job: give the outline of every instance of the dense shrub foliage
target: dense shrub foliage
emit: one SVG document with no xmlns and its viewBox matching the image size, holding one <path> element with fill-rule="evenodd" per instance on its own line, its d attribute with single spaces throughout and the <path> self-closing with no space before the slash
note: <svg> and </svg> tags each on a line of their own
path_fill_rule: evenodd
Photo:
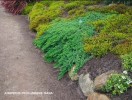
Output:
<svg viewBox="0 0 132 100">
<path fill-rule="evenodd" d="M 87 53 L 90 53 L 96 56 L 98 56 L 100 57 L 108 53 L 109 52 L 113 52 L 115 54 L 121 55 L 126 54 L 132 51 L 132 27 L 132 16 L 127 14 L 122 14 L 118 15 L 114 15 L 111 17 L 105 20 L 100 20 L 96 22 L 92 23 L 95 25 L 98 35 L 95 36 L 90 38 L 86 38 L 85 41 L 85 47 L 84 47 Z"/>
<path fill-rule="evenodd" d="M 77 73 L 81 67 L 85 64 L 85 62 L 89 60 L 92 56 L 84 52 L 83 47 L 83 38 L 86 37 L 90 37 L 94 35 L 95 33 L 93 25 L 86 23 L 90 23 L 96 21 L 100 19 L 104 19 L 109 16 L 111 15 L 107 14 L 104 14 L 92 12 L 90 14 L 89 12 L 86 16 L 77 18 L 73 20 L 64 20 L 57 22 L 54 24 L 49 29 L 45 31 L 45 34 L 38 39 L 34 40 L 36 41 L 34 42 L 37 47 L 41 48 L 41 49 L 45 54 L 45 59 L 49 62 L 55 62 L 55 68 L 59 68 L 60 71 L 58 79 L 62 78 L 65 74 L 67 72 L 71 70 L 71 69 L 74 65 L 76 66 L 75 71 L 75 73 Z"/>
<path fill-rule="evenodd" d="M 122 60 L 122 64 L 124 69 L 128 71 L 132 72 L 132 52 L 128 54 L 126 54 L 121 56 Z"/>
<path fill-rule="evenodd" d="M 51 3 L 49 2 L 40 3 L 36 3 L 33 8 L 32 11 L 29 16 L 30 16 L 30 28 L 32 29 L 36 29 L 39 25 L 45 23 L 43 24 L 47 24 L 49 23 L 56 18 L 60 16 L 62 16 L 63 12 L 62 8 L 60 8 L 64 6 L 64 1 L 54 2 L 51 1 Z"/>
<path fill-rule="evenodd" d="M 14 14 L 20 14 L 23 10 L 25 6 L 26 6 L 28 2 L 35 2 L 40 0 L 2 0 L 2 4 L 8 12 L 10 12 Z"/>
<path fill-rule="evenodd" d="M 132 79 L 126 75 L 122 74 L 113 74 L 108 80 L 106 84 L 103 88 L 102 90 L 106 92 L 110 92 L 114 95 L 118 95 L 123 93 L 127 91 L 127 90 L 130 86 L 131 82 L 132 84 Z"/>
</svg>

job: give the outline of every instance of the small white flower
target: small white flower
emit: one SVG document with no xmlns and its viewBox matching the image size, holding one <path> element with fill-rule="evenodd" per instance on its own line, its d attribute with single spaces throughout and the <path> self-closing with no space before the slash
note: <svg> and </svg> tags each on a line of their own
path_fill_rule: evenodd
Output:
<svg viewBox="0 0 132 100">
<path fill-rule="evenodd" d="M 120 89 L 120 86 L 117 87 Z"/>
<path fill-rule="evenodd" d="M 120 76 L 123 78 L 121 79 L 126 79 L 125 76 Z"/>
<path fill-rule="evenodd" d="M 129 85 L 131 83 L 127 81 L 126 83 Z"/>
<path fill-rule="evenodd" d="M 126 69 L 125 71 L 123 71 L 124 74 L 128 74 L 127 73 Z"/>
<path fill-rule="evenodd" d="M 131 79 L 129 82 L 130 85 L 132 83 Z"/>
</svg>

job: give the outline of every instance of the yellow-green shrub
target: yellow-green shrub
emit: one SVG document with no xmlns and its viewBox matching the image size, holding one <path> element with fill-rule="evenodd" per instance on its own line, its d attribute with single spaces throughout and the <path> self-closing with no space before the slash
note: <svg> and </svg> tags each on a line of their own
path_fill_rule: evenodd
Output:
<svg viewBox="0 0 132 100">
<path fill-rule="evenodd" d="M 73 2 L 69 3 L 67 3 L 64 8 L 64 9 L 68 11 L 78 7 L 79 6 L 81 5 L 76 1 Z"/>
<path fill-rule="evenodd" d="M 36 16 L 43 14 L 44 5 L 41 3 L 37 3 L 33 6 L 32 10 L 29 15 L 30 19 L 31 22 Z"/>
<path fill-rule="evenodd" d="M 55 19 L 56 18 L 62 15 L 63 14 L 63 10 L 62 9 L 64 5 L 64 2 L 63 1 L 60 1 L 56 2 L 51 2 L 49 6 L 46 6 L 48 5 L 43 3 L 39 2 L 41 3 L 36 3 L 34 7 L 33 8 L 32 12 L 30 14 L 30 27 L 31 29 L 35 29 L 36 31 L 36 28 L 40 25 L 38 24 L 48 23 Z"/>
<path fill-rule="evenodd" d="M 132 41 L 127 42 L 116 45 L 113 49 L 112 47 L 111 53 L 112 52 L 119 55 L 123 55 L 131 52 L 132 50 Z"/>
<path fill-rule="evenodd" d="M 41 24 L 37 27 L 36 31 L 37 30 L 36 38 L 38 38 L 43 35 L 46 30 L 52 25 L 48 24 Z"/>
<path fill-rule="evenodd" d="M 86 52 L 93 54 L 93 55 L 101 57 L 102 56 L 108 52 L 112 52 L 119 55 L 126 54 L 132 51 L 132 20 L 132 16 L 127 14 L 122 14 L 118 15 L 115 15 L 106 19 L 107 20 L 100 20 L 93 23 L 93 24 L 96 28 L 97 33 L 100 33 L 94 37 L 85 39 L 85 44 L 84 48 Z"/>
<path fill-rule="evenodd" d="M 108 36 L 103 34 L 102 35 L 96 36 L 89 38 L 88 37 L 85 41 L 85 46 L 84 47 L 85 51 L 95 56 L 99 56 L 100 57 L 108 53 L 112 47 L 112 41 L 111 43 L 112 39 L 110 38 L 108 38 Z"/>
<path fill-rule="evenodd" d="M 86 10 L 84 5 L 80 6 L 79 8 L 73 9 L 69 11 L 68 12 L 69 16 L 77 16 L 75 17 L 83 15 L 87 10 Z"/>
</svg>

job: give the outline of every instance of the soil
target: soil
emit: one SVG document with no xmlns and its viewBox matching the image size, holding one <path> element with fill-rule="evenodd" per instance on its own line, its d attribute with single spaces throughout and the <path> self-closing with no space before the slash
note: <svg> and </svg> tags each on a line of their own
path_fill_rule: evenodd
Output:
<svg viewBox="0 0 132 100">
<path fill-rule="evenodd" d="M 101 58 L 94 58 L 87 62 L 85 66 L 80 70 L 79 75 L 82 74 L 83 74 L 89 73 L 90 75 L 90 77 L 93 81 L 98 75 L 102 75 L 101 74 L 106 72 L 110 70 L 115 70 L 120 73 L 121 72 L 123 71 L 121 61 L 121 59 L 117 56 L 113 54 L 110 53 L 106 55 Z M 132 87 L 131 89 L 127 89 L 129 90 L 123 94 L 122 94 L 119 96 L 113 96 L 109 94 L 105 94 L 107 95 L 113 100 L 132 100 Z M 129 74 L 132 79 L 132 73 L 129 73 Z"/>
</svg>

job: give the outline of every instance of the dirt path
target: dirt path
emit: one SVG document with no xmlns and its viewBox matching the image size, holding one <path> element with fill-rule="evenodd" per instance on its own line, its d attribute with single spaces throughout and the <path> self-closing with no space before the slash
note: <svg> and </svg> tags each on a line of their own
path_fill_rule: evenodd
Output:
<svg viewBox="0 0 132 100">
<path fill-rule="evenodd" d="M 14 16 L 10 14 L 5 13 L 1 7 L 0 8 L 0 100 L 83 100 L 79 94 L 79 90 L 75 84 L 75 83 L 71 82 L 66 78 L 60 81 L 59 82 L 56 78 L 57 76 L 57 72 L 51 67 L 53 66 L 43 62 L 43 59 L 38 51 L 32 44 L 33 39 L 30 34 L 32 34 L 28 28 L 28 23 L 23 16 Z M 53 94 L 51 95 L 6 95 L 3 93 L 8 92 L 47 92 L 45 91 L 53 92 Z"/>
</svg>

